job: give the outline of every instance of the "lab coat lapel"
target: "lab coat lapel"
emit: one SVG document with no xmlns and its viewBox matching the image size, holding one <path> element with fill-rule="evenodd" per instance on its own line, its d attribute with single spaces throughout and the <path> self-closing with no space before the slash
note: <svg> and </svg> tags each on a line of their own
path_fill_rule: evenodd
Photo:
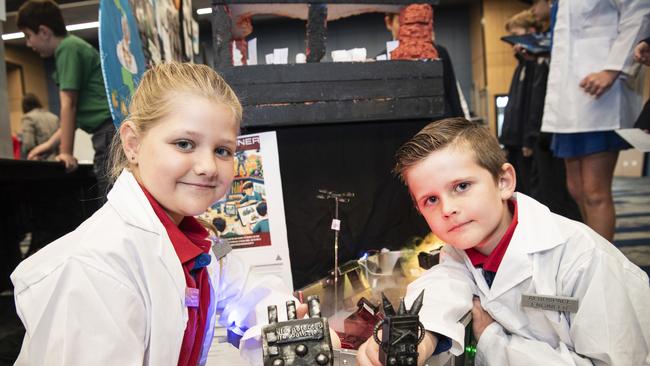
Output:
<svg viewBox="0 0 650 366">
<path fill-rule="evenodd" d="M 501 265 L 498 270 L 492 286 L 488 293 L 489 300 L 499 297 L 533 275 L 533 260 L 531 254 L 548 250 L 567 241 L 566 235 L 561 232 L 560 228 L 554 228 L 554 223 L 550 220 L 551 214 L 547 207 L 520 193 L 515 193 L 518 207 L 518 223 Z M 554 284 L 545 284 L 544 286 L 554 286 Z"/>
<path fill-rule="evenodd" d="M 171 242 L 164 227 L 156 215 L 148 200 L 133 175 L 125 169 L 115 183 L 113 188 L 108 195 L 108 202 L 127 223 L 158 236 L 156 251 L 160 257 L 163 264 L 175 285 L 181 301 L 184 301 L 186 284 L 182 267 L 174 250 Z"/>
</svg>

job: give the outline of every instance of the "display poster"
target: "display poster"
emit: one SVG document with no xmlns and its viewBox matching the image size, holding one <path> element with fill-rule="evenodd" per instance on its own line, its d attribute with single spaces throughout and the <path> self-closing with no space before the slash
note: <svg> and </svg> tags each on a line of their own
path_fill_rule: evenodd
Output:
<svg viewBox="0 0 650 366">
<path fill-rule="evenodd" d="M 192 0 L 182 0 L 183 24 L 182 30 L 183 28 L 184 48 L 184 55 L 186 60 L 192 63 L 194 59 L 193 44 L 193 28 L 192 24 L 193 20 L 192 15 Z"/>
<path fill-rule="evenodd" d="M 145 60 L 136 22 L 131 6 L 127 0 L 101 0 L 99 16 L 99 39 L 101 63 L 105 86 L 113 121 L 117 127 L 128 114 L 128 103 L 145 70 Z"/>
<path fill-rule="evenodd" d="M 224 198 L 217 202 L 200 217 L 213 224 L 219 233 L 220 238 L 227 241 L 233 249 L 233 254 L 241 256 L 243 261 L 249 265 L 251 274 L 261 271 L 265 274 L 276 273 L 291 288 L 292 284 L 280 172 L 279 159 L 275 131 L 239 136 L 233 165 L 234 177 L 231 188 Z"/>
<path fill-rule="evenodd" d="M 137 25 L 145 59 L 145 63 L 148 68 L 161 62 L 161 55 L 158 31 L 156 25 L 156 19 L 155 2 L 152 0 L 129 0 L 132 9 L 136 19 L 138 19 Z"/>
<path fill-rule="evenodd" d="M 166 61 L 182 61 L 181 37 L 179 13 L 180 5 L 180 0 L 160 0 L 155 2 L 156 23 L 159 37 L 162 49 L 162 58 Z"/>
</svg>

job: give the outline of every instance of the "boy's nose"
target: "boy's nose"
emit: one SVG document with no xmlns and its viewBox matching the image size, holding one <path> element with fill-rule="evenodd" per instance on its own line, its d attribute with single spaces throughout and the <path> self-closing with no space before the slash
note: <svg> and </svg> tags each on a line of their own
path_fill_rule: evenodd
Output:
<svg viewBox="0 0 650 366">
<path fill-rule="evenodd" d="M 446 217 L 452 216 L 458 212 L 458 208 L 454 200 L 448 199 L 446 200 L 442 200 L 441 205 L 442 203 L 442 214 Z"/>
</svg>

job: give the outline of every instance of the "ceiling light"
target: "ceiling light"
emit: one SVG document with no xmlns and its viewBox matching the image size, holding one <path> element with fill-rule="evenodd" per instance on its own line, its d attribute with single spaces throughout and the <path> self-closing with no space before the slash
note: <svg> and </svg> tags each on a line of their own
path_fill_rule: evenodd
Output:
<svg viewBox="0 0 650 366">
<path fill-rule="evenodd" d="M 212 12 L 212 8 L 199 8 L 201 9 L 197 9 L 196 13 L 198 14 L 196 15 L 211 14 Z"/>
<path fill-rule="evenodd" d="M 97 28 L 99 27 L 99 23 L 98 21 L 94 21 L 94 22 L 83 23 L 66 26 L 66 29 L 69 31 L 81 30 L 86 29 Z"/>
<path fill-rule="evenodd" d="M 3 40 L 9 40 L 22 38 L 24 37 L 24 33 L 22 32 L 14 32 L 16 33 L 11 33 L 3 34 L 2 37 Z"/>
<path fill-rule="evenodd" d="M 98 28 L 99 24 L 98 20 L 93 22 L 90 22 L 70 25 L 65 27 L 68 31 L 72 31 L 81 30 L 85 29 Z M 21 32 L 15 32 L 17 33 L 11 33 L 3 34 L 2 37 L 3 41 L 9 40 L 23 38 L 25 33 Z"/>
</svg>

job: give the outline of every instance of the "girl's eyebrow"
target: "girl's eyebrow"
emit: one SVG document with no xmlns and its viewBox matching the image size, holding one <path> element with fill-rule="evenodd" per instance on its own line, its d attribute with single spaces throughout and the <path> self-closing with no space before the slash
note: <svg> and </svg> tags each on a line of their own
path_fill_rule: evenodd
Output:
<svg viewBox="0 0 650 366">
<path fill-rule="evenodd" d="M 172 134 L 188 135 L 195 138 L 203 136 L 202 135 L 202 134 L 198 132 L 190 130 L 180 129 L 172 131 Z"/>
<path fill-rule="evenodd" d="M 179 129 L 172 132 L 173 135 L 186 135 L 191 137 L 194 139 L 199 139 L 205 136 L 204 135 L 204 134 L 200 132 L 196 131 L 183 129 Z M 219 144 L 236 144 L 236 139 L 226 138 L 220 138 Z"/>
</svg>

